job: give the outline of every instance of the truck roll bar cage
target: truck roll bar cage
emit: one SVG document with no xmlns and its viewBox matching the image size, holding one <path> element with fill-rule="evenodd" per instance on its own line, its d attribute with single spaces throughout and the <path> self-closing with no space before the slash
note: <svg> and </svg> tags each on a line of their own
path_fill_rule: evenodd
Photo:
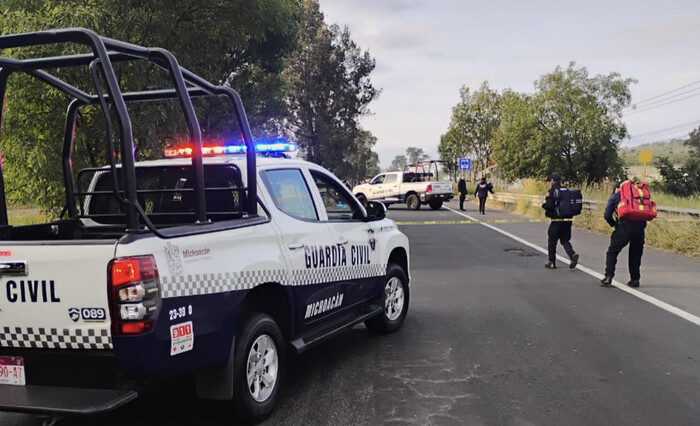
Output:
<svg viewBox="0 0 700 426">
<path fill-rule="evenodd" d="M 446 161 L 440 160 L 426 160 L 426 161 L 414 163 L 406 164 L 403 169 L 403 173 L 410 173 L 410 169 L 417 175 L 432 175 L 433 167 L 435 170 L 435 179 L 439 181 L 439 169 L 438 165 Z M 419 169 L 423 171 L 418 172 Z M 426 167 L 428 171 L 426 173 Z"/>
<path fill-rule="evenodd" d="M 0 130 L 8 78 L 13 72 L 22 72 L 74 98 L 67 109 L 62 156 L 63 179 L 66 191 L 66 207 L 70 218 L 78 217 L 75 201 L 72 161 L 74 134 L 78 109 L 83 106 L 96 105 L 102 108 L 108 130 L 107 143 L 111 156 L 110 167 L 116 180 L 112 124 L 108 103 L 112 105 L 117 124 L 121 154 L 124 198 L 118 191 L 119 185 L 114 185 L 115 196 L 126 206 L 126 222 L 127 232 L 140 232 L 139 216 L 150 230 L 158 233 L 138 203 L 135 173 L 134 140 L 131 120 L 126 106 L 126 102 L 134 102 L 177 99 L 183 111 L 193 149 L 192 161 L 196 205 L 195 216 L 196 223 L 207 223 L 202 153 L 202 138 L 199 123 L 194 110 L 192 97 L 224 96 L 231 102 L 235 116 L 240 126 L 242 139 L 246 145 L 247 185 L 243 189 L 248 192 L 246 210 L 249 217 L 257 216 L 257 197 L 256 156 L 253 138 L 241 99 L 237 92 L 230 87 L 214 85 L 179 65 L 175 57 L 169 51 L 159 48 L 148 48 L 100 36 L 86 28 L 69 28 L 56 30 L 0 36 L 0 50 L 63 43 L 73 43 L 90 47 L 92 53 L 22 59 L 13 59 L 0 56 Z M 173 88 L 126 93 L 122 92 L 113 67 L 113 63 L 146 60 L 168 72 Z M 59 68 L 88 66 L 96 89 L 96 94 L 89 94 L 51 74 L 48 70 Z M 8 225 L 7 211 L 2 166 L 0 162 L 0 225 Z M 107 86 L 102 88 L 99 73 Z"/>
</svg>

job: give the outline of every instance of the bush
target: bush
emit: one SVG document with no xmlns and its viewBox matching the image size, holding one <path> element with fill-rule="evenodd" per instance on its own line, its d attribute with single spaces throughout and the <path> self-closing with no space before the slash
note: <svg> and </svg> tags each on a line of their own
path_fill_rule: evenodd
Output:
<svg viewBox="0 0 700 426">
<path fill-rule="evenodd" d="M 655 182 L 654 185 L 655 189 L 660 189 L 667 193 L 684 197 L 700 194 L 700 161 L 696 160 L 690 160 L 677 169 L 667 157 L 661 157 L 654 163 L 663 177 L 663 181 Z"/>
</svg>

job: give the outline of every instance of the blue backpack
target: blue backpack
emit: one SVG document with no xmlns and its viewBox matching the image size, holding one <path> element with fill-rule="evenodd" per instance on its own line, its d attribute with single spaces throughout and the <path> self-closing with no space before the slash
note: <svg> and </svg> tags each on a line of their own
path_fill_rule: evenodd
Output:
<svg viewBox="0 0 700 426">
<path fill-rule="evenodd" d="M 578 215 L 582 212 L 583 201 L 582 194 L 580 189 L 569 189 L 561 186 L 554 194 L 555 202 L 555 208 L 558 218 L 571 218 Z"/>
</svg>

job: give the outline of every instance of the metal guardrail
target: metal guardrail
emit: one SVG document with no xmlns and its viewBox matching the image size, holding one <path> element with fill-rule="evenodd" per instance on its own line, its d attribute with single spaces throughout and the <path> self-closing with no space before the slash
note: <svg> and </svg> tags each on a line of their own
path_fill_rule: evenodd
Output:
<svg viewBox="0 0 700 426">
<path fill-rule="evenodd" d="M 525 199 L 529 200 L 531 205 L 539 207 L 544 201 L 544 196 L 509 193 L 505 192 L 496 192 L 493 196 L 493 200 L 510 204 L 517 203 L 520 199 Z M 700 216 L 700 210 L 696 209 L 673 207 L 657 206 L 657 210 L 659 213 L 670 214 L 682 214 L 694 216 Z M 597 200 L 588 200 L 584 199 L 583 206 L 585 209 L 592 210 L 601 205 L 605 206 L 606 202 Z"/>
</svg>

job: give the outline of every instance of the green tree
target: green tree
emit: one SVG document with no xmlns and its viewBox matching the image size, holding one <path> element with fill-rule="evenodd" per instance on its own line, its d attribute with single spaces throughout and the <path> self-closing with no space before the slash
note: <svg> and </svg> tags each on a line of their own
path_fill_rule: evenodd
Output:
<svg viewBox="0 0 700 426">
<path fill-rule="evenodd" d="M 380 171 L 379 162 L 379 155 L 371 149 L 376 143 L 377 139 L 369 131 L 361 130 L 357 142 L 357 149 L 349 153 L 346 159 L 348 164 L 352 164 L 353 166 L 351 173 L 345 176 L 351 183 L 356 184 L 360 182 L 363 178 L 376 176 Z"/>
<path fill-rule="evenodd" d="M 392 160 L 390 168 L 393 170 L 403 170 L 404 166 L 408 164 L 413 164 L 418 163 L 429 160 L 429 156 L 422 148 L 414 147 L 407 147 L 405 155 L 398 155 Z"/>
<path fill-rule="evenodd" d="M 296 46 L 296 34 L 300 11 L 298 0 L 197 0 L 128 0 L 117 2 L 109 0 L 70 1 L 32 0 L 5 0 L 0 5 L 0 33 L 7 34 L 79 26 L 89 28 L 102 35 L 143 45 L 163 47 L 173 52 L 181 65 L 215 83 L 232 85 L 245 100 L 249 119 L 256 135 L 273 132 L 285 106 L 283 101 L 282 58 Z M 28 79 L 18 76 L 10 79 L 2 138 L 0 146 L 8 167 L 4 168 L 8 196 L 13 202 L 38 204 L 46 210 L 58 211 L 64 204 L 59 149 L 68 98 L 44 85 L 34 84 L 22 86 Z M 166 138 L 183 138 L 182 113 L 174 102 L 165 102 L 155 106 L 135 105 L 132 110 L 137 157 L 147 158 L 161 152 Z M 80 113 L 76 138 L 76 154 L 74 168 L 104 164 L 107 153 L 96 110 L 87 110 Z M 168 80 L 166 74 L 140 65 L 116 67 L 123 91 L 159 87 Z M 217 104 L 197 106 L 205 137 L 220 130 L 222 115 Z M 65 70 L 58 75 L 93 93 L 86 70 Z M 55 54 L 75 52 L 77 47 L 70 45 L 50 46 Z M 18 52 L 1 52 L 10 56 L 26 54 L 25 50 Z"/>
<path fill-rule="evenodd" d="M 476 172 L 484 170 L 491 165 L 492 149 L 491 145 L 494 135 L 500 124 L 501 116 L 500 95 L 489 88 L 488 82 L 483 82 L 480 89 L 472 93 L 467 85 L 460 88 L 460 102 L 453 108 L 450 123 L 448 129 L 450 133 L 450 142 L 454 147 L 454 151 L 465 156 L 473 155 L 473 167 Z"/>
<path fill-rule="evenodd" d="M 511 177 L 534 177 L 543 178 L 555 172 L 560 173 L 568 181 L 587 184 L 622 175 L 622 162 L 616 152 L 623 138 L 627 136 L 627 130 L 622 120 L 622 112 L 630 103 L 631 96 L 629 87 L 635 80 L 622 78 L 618 73 L 590 77 L 585 67 L 578 67 L 572 62 L 565 70 L 558 66 L 554 72 L 543 76 L 535 83 L 536 93 L 531 97 L 509 94 L 504 107 L 508 111 L 495 139 L 496 155 L 500 170 Z"/>
<path fill-rule="evenodd" d="M 664 192 L 683 197 L 693 196 L 700 193 L 700 163 L 696 160 L 690 160 L 677 169 L 667 157 L 659 157 L 654 163 L 662 177 L 662 181 L 656 183 L 656 186 L 661 188 Z"/>
<path fill-rule="evenodd" d="M 502 94 L 502 119 L 499 127 L 494 136 L 492 144 L 493 150 L 493 159 L 497 163 L 500 175 L 506 179 L 514 179 L 531 176 L 536 176 L 546 169 L 545 161 L 546 157 L 542 155 L 542 134 L 539 130 L 539 118 L 537 114 L 535 98 L 529 95 L 507 90 Z"/>
<path fill-rule="evenodd" d="M 390 168 L 393 170 L 403 170 L 404 166 L 408 164 L 408 160 L 406 156 L 404 155 L 398 155 L 392 160 Z"/>
<path fill-rule="evenodd" d="M 685 146 L 689 146 L 691 149 L 690 154 L 692 159 L 700 160 L 700 125 L 698 128 L 691 131 L 688 139 L 684 143 Z"/>
<path fill-rule="evenodd" d="M 458 168 L 458 162 L 460 158 L 466 158 L 469 154 L 467 150 L 466 144 L 460 143 L 460 140 L 455 129 L 450 129 L 443 135 L 441 135 L 440 142 L 438 146 L 438 153 L 439 157 L 443 162 L 443 171 L 447 173 L 452 180 L 457 180 Z"/>
<path fill-rule="evenodd" d="M 622 111 L 630 104 L 631 96 L 629 87 L 634 80 L 624 79 L 617 73 L 590 77 L 585 67 L 577 68 L 573 62 L 565 69 L 557 67 L 553 73 L 543 76 L 536 84 L 538 91 L 536 98 L 537 115 L 540 123 L 542 150 L 545 156 L 543 163 L 545 168 L 539 171 L 538 176 L 542 177 L 558 171 L 568 181 L 589 184 L 599 182 L 608 177 L 621 175 L 622 165 L 617 153 L 620 143 L 627 135 L 627 129 L 622 120 Z"/>
<path fill-rule="evenodd" d="M 666 157 L 661 157 L 654 162 L 663 179 L 658 185 L 666 192 L 680 196 L 690 196 L 700 194 L 700 127 L 690 132 L 688 140 L 684 141 L 684 145 L 691 147 L 690 156 L 680 167 L 676 168 L 671 160 Z"/>
<path fill-rule="evenodd" d="M 367 105 L 379 95 L 369 79 L 375 66 L 375 62 L 368 52 L 363 52 L 351 38 L 349 30 L 326 24 L 317 0 L 304 0 L 302 22 L 298 43 L 300 48 L 288 58 L 285 74 L 287 83 L 288 124 L 300 145 L 301 153 L 307 160 L 321 165 L 341 176 L 351 176 L 358 165 L 347 162 L 352 152 L 361 149 L 364 137 L 358 121 L 361 117 L 369 113 Z"/>
<path fill-rule="evenodd" d="M 425 153 L 422 148 L 412 147 L 406 147 L 406 157 L 409 164 L 413 164 L 418 163 L 429 160 L 429 155 Z"/>
<path fill-rule="evenodd" d="M 365 173 L 365 177 L 371 177 L 375 176 L 381 172 L 380 162 L 378 153 L 371 151 L 367 160 L 366 165 Z"/>
</svg>

